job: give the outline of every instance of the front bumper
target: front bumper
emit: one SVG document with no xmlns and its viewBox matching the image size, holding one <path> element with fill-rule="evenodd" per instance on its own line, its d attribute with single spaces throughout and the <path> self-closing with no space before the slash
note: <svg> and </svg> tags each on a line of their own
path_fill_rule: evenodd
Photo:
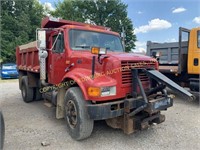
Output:
<svg viewBox="0 0 200 150">
<path fill-rule="evenodd" d="M 142 108 L 142 109 L 150 114 L 152 114 L 161 110 L 165 110 L 173 105 L 173 99 L 169 97 L 161 97 L 163 98 L 154 99 L 150 101 L 146 104 L 141 96 L 140 98 L 135 98 L 125 99 L 117 101 L 104 103 L 100 104 L 91 104 L 87 105 L 87 108 L 90 119 L 97 120 L 103 120 L 118 117 L 123 115 L 128 112 L 131 114 L 134 110 L 137 110 L 137 108 Z M 129 109 L 128 111 L 126 110 Z"/>
</svg>

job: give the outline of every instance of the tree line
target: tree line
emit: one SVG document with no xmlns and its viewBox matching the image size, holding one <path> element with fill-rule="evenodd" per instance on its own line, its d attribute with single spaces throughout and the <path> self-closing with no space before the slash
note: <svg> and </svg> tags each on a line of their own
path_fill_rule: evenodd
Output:
<svg viewBox="0 0 200 150">
<path fill-rule="evenodd" d="M 0 62 L 15 62 L 15 49 L 17 45 L 21 45 L 35 40 L 36 32 L 36 28 L 40 28 L 41 19 L 47 15 L 47 13 L 52 16 L 75 21 L 82 22 L 109 27 L 114 31 L 120 33 L 122 32 L 122 26 L 125 30 L 125 50 L 128 52 L 135 47 L 136 35 L 135 37 L 132 21 L 128 18 L 127 13 L 127 8 L 128 6 L 119 0 L 66 0 L 60 1 L 55 4 L 55 11 L 51 11 L 46 8 L 37 0 L 22 1 L 16 0 L 5 0 L 1 2 L 1 16 L 0 14 L 1 22 L 0 26 L 1 28 L 0 43 L 1 55 Z"/>
</svg>

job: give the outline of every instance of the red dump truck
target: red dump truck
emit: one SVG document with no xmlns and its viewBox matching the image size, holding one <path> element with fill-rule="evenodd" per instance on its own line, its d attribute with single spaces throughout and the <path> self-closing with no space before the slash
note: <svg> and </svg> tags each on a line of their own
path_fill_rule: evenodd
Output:
<svg viewBox="0 0 200 150">
<path fill-rule="evenodd" d="M 65 118 L 68 131 L 71 137 L 76 140 L 84 139 L 90 136 L 92 132 L 95 120 L 105 120 L 108 125 L 114 128 L 122 129 L 125 133 L 129 134 L 135 131 L 147 128 L 154 123 L 162 123 L 166 117 L 159 112 L 165 110 L 173 105 L 173 100 L 171 96 L 167 94 L 165 87 L 167 86 L 185 95 L 190 98 L 194 97 L 189 93 L 157 71 L 158 67 L 158 61 L 147 56 L 128 53 L 125 53 L 119 34 L 106 27 L 98 26 L 59 19 L 47 17 L 42 20 L 41 28 L 36 30 L 36 41 L 16 47 L 16 61 L 19 72 L 19 87 L 21 91 L 24 102 L 31 102 L 35 100 L 44 99 L 48 100 L 54 104 L 56 108 L 56 118 L 60 119 Z"/>
</svg>

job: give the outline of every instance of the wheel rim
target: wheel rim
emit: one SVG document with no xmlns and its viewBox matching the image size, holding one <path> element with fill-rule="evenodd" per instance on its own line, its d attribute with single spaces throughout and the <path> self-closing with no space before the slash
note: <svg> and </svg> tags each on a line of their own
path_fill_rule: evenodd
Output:
<svg viewBox="0 0 200 150">
<path fill-rule="evenodd" d="M 25 98 L 25 86 L 23 84 L 22 89 L 22 97 Z"/>
<path fill-rule="evenodd" d="M 71 128 L 75 128 L 77 124 L 77 111 L 75 103 L 71 100 L 70 100 L 67 102 L 66 113 L 68 123 Z"/>
</svg>

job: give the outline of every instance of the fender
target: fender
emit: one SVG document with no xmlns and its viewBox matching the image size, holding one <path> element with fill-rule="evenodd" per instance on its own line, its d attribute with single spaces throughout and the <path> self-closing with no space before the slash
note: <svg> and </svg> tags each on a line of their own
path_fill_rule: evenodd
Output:
<svg viewBox="0 0 200 150">
<path fill-rule="evenodd" d="M 68 78 L 69 80 L 69 78 L 75 81 L 81 89 L 83 93 L 85 100 L 90 100 L 90 98 L 87 93 L 87 88 L 90 87 L 100 87 L 109 86 L 113 86 L 117 84 L 116 80 L 108 76 L 105 76 L 103 73 L 101 74 L 97 72 L 95 72 L 96 77 L 93 80 L 92 77 L 92 71 L 88 69 L 78 68 L 76 68 L 70 71 L 71 72 L 66 73 L 62 80 L 63 81 Z M 72 84 L 75 82 L 72 82 L 68 84 Z"/>
</svg>

